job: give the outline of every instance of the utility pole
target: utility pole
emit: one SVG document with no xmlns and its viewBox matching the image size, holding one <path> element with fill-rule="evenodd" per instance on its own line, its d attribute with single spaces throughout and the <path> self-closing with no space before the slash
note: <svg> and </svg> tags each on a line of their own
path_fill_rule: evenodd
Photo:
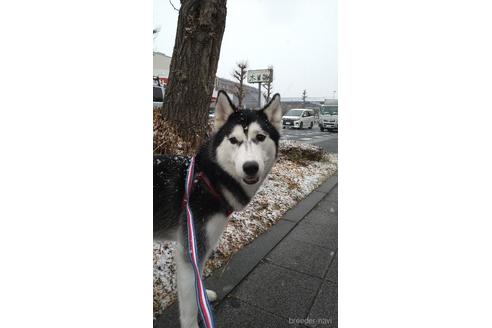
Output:
<svg viewBox="0 0 492 328">
<path fill-rule="evenodd" d="M 305 108 L 306 104 L 307 93 L 306 89 L 304 89 L 302 94 L 303 108 Z"/>
</svg>

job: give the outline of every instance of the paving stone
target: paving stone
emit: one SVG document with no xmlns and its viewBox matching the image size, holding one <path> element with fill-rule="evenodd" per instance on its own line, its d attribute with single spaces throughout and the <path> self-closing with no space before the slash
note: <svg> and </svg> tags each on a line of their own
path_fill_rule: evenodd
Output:
<svg viewBox="0 0 492 328">
<path fill-rule="evenodd" d="M 267 312 L 257 307 L 251 305 L 233 297 L 226 297 L 216 311 L 215 318 L 217 328 L 227 328 L 231 327 L 238 328 L 255 328 L 259 327 L 266 328 L 301 327 L 305 326 L 294 324 L 289 324 L 288 319 Z"/>
<path fill-rule="evenodd" d="M 325 279 L 331 282 L 336 285 L 338 284 L 338 254 L 337 252 L 333 260 L 333 261 L 330 265 L 327 273 Z"/>
<path fill-rule="evenodd" d="M 338 245 L 337 237 L 338 233 L 337 229 L 337 225 L 328 225 L 312 224 L 307 221 L 303 220 L 294 228 L 284 240 L 290 238 L 302 241 L 323 247 L 329 249 L 333 251 L 337 249 L 337 243 Z"/>
<path fill-rule="evenodd" d="M 322 285 L 309 314 L 307 318 L 318 323 L 308 324 L 308 326 L 313 327 L 336 327 L 337 325 L 338 299 L 337 286 L 327 281 L 325 281 Z"/>
<path fill-rule="evenodd" d="M 268 312 L 272 313 L 288 318 L 305 318 L 313 301 L 322 280 L 318 278 L 300 273 L 287 269 L 279 267 L 273 264 L 261 263 L 255 269 L 233 292 L 232 296 L 236 297 L 248 303 L 263 309 Z"/>
<path fill-rule="evenodd" d="M 267 232 L 258 237 L 254 242 L 248 245 L 233 256 L 227 265 L 213 272 L 211 276 L 204 282 L 207 289 L 214 290 L 218 295 L 219 300 L 226 296 L 261 260 L 292 228 L 294 223 L 282 220 L 277 223 Z"/>
<path fill-rule="evenodd" d="M 278 245 L 267 255 L 266 260 L 279 265 L 290 269 L 322 278 L 324 277 L 329 265 L 332 261 L 332 253 L 330 250 L 311 244 L 290 238 L 291 239 L 285 239 Z"/>
<path fill-rule="evenodd" d="M 178 303 L 176 302 L 164 311 L 154 322 L 153 328 L 180 328 L 179 317 L 179 312 Z"/>
<path fill-rule="evenodd" d="M 332 193 L 329 194 L 316 205 L 308 215 L 306 215 L 302 222 L 309 223 L 327 225 L 332 225 L 337 229 L 338 219 L 338 212 L 337 187 L 335 187 Z"/>
<path fill-rule="evenodd" d="M 298 222 L 315 207 L 317 203 L 327 195 L 321 192 L 313 191 L 311 194 L 300 202 L 293 208 L 286 212 L 282 220 L 285 220 L 293 222 Z"/>
<path fill-rule="evenodd" d="M 336 311 L 333 315 L 333 323 L 332 327 L 336 328 L 337 326 L 338 328 L 338 310 L 337 308 L 337 313 Z"/>
</svg>

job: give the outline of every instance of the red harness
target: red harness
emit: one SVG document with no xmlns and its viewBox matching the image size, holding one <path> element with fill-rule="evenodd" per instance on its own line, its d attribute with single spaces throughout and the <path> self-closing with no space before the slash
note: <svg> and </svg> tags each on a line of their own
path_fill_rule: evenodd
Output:
<svg viewBox="0 0 492 328">
<path fill-rule="evenodd" d="M 194 184 L 198 182 L 198 180 L 201 180 L 205 185 L 207 189 L 218 201 L 222 202 L 226 202 L 223 198 L 215 189 L 206 175 L 202 172 L 198 172 L 195 176 L 195 180 L 193 182 Z M 233 210 L 229 205 L 226 211 L 226 216 L 230 216 L 233 212 Z"/>
<path fill-rule="evenodd" d="M 196 178 L 202 181 L 206 186 L 209 191 L 216 199 L 220 201 L 224 201 L 222 196 L 213 188 L 213 186 L 210 181 L 207 177 L 203 172 L 198 172 L 196 176 Z M 229 207 L 226 212 L 226 216 L 230 216 L 233 212 L 232 208 Z"/>
</svg>

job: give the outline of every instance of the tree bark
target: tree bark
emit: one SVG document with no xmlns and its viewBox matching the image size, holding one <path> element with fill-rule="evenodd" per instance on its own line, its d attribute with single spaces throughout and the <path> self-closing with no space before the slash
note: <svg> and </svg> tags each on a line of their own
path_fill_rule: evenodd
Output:
<svg viewBox="0 0 492 328">
<path fill-rule="evenodd" d="M 174 48 L 171 61 L 168 82 L 162 108 L 162 116 L 170 125 L 176 129 L 174 132 L 193 148 L 199 147 L 205 136 L 208 128 L 208 111 L 214 86 L 222 39 L 225 27 L 226 15 L 226 0 L 181 0 Z"/>
</svg>

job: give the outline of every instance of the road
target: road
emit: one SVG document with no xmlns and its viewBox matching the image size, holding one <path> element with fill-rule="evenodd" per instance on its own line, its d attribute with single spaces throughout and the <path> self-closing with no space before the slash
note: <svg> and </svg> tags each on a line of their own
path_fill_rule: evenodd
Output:
<svg viewBox="0 0 492 328">
<path fill-rule="evenodd" d="M 338 132 L 321 132 L 316 125 L 313 129 L 305 129 L 301 130 L 288 128 L 282 130 L 281 135 L 281 139 L 286 140 L 295 140 L 301 142 L 317 145 L 323 148 L 329 152 L 338 153 Z"/>
</svg>

